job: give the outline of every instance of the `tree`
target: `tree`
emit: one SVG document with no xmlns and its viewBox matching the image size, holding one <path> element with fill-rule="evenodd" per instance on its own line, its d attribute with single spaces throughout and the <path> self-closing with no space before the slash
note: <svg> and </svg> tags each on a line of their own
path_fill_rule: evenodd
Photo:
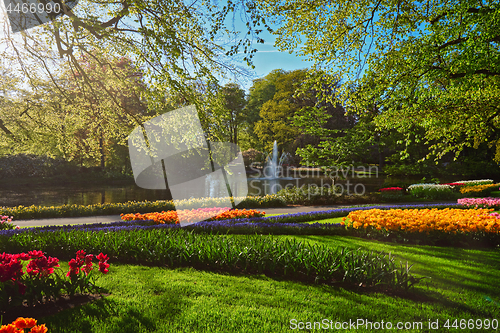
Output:
<svg viewBox="0 0 500 333">
<path fill-rule="evenodd" d="M 500 162 L 500 22 L 498 18 L 500 7 L 499 1 L 482 1 L 468 0 L 451 2 L 435 0 L 418 1 L 374 0 L 352 1 L 327 1 L 301 2 L 286 0 L 261 0 L 258 5 L 276 22 L 280 22 L 276 44 L 283 50 L 296 51 L 314 61 L 317 67 L 342 76 L 346 81 L 339 97 L 348 110 L 361 111 L 356 106 L 366 98 L 375 98 L 381 112 L 374 120 L 379 128 L 396 129 L 403 134 L 420 125 L 426 132 L 422 139 L 429 143 L 429 152 L 439 158 L 450 152 L 455 152 L 456 156 L 466 147 L 479 147 L 482 142 L 496 147 L 495 161 Z M 359 86 L 359 94 L 350 94 L 354 84 Z"/>
<path fill-rule="evenodd" d="M 260 107 L 260 119 L 255 125 L 255 132 L 264 143 L 267 149 L 271 148 L 275 139 L 279 146 L 290 152 L 297 151 L 299 156 L 306 157 L 303 153 L 308 149 L 303 147 L 316 147 L 324 136 L 330 136 L 342 129 L 352 127 L 354 119 L 346 117 L 344 108 L 339 104 L 333 104 L 317 97 L 316 93 L 317 87 L 308 84 L 308 77 L 315 75 L 321 77 L 322 73 L 306 70 L 297 70 L 288 72 L 280 70 L 274 70 L 263 79 L 255 82 L 249 100 L 255 108 Z M 322 87 L 322 94 L 334 94 L 338 86 L 338 81 L 336 84 Z M 313 162 L 306 158 L 306 162 Z"/>
<path fill-rule="evenodd" d="M 257 17 L 258 12 L 253 2 L 229 0 L 221 4 L 194 1 L 131 0 L 117 1 L 105 0 L 80 0 L 77 6 L 72 10 L 61 0 L 55 0 L 63 8 L 64 15 L 53 21 L 21 33 L 22 41 L 7 30 L 4 41 L 9 47 L 6 54 L 15 54 L 15 61 L 20 64 L 26 77 L 30 79 L 34 74 L 29 68 L 28 59 L 36 59 L 45 75 L 51 76 L 52 70 L 45 50 L 49 49 L 70 64 L 83 75 L 84 69 L 78 65 L 78 60 L 82 55 L 99 60 L 93 52 L 97 49 L 103 50 L 110 55 L 126 56 L 145 69 L 146 76 L 151 84 L 150 97 L 160 103 L 156 108 L 161 111 L 163 98 L 173 90 L 183 94 L 191 103 L 196 102 L 196 94 L 191 89 L 194 81 L 215 82 L 220 78 L 232 74 L 244 74 L 245 70 L 235 64 L 231 56 L 243 53 L 243 58 L 236 59 L 250 65 L 255 50 L 252 46 L 252 41 L 265 42 L 257 36 L 262 31 L 259 26 L 269 28 L 262 17 Z M 231 22 L 233 22 L 236 14 L 248 22 L 246 31 L 240 37 L 240 32 L 232 29 Z M 234 42 L 228 44 L 228 39 Z"/>
<path fill-rule="evenodd" d="M 87 73 L 85 77 L 79 72 L 75 70 L 65 74 L 65 79 L 69 80 L 66 87 L 68 94 L 72 100 L 71 107 L 73 115 L 78 115 L 79 119 L 69 145 L 72 155 L 67 157 L 69 160 L 77 158 L 85 158 L 91 161 L 98 158 L 101 169 L 114 164 L 121 168 L 128 164 L 127 136 L 135 127 L 140 125 L 148 116 L 147 104 L 142 96 L 146 88 L 143 78 L 145 73 L 134 65 L 131 59 L 123 57 L 115 57 L 107 59 L 100 57 L 100 61 L 84 56 L 79 61 L 79 65 Z M 88 86 L 85 81 L 91 82 Z M 150 112 L 149 116 L 155 114 Z"/>
<path fill-rule="evenodd" d="M 211 140 L 230 142 L 235 144 L 239 144 L 239 138 L 240 126 L 244 119 L 244 115 L 242 111 L 246 105 L 245 92 L 238 84 L 233 83 L 229 83 L 224 86 L 217 89 L 212 100 L 209 102 L 210 106 L 204 111 L 203 124 L 209 135 Z"/>
<path fill-rule="evenodd" d="M 126 104 L 115 98 L 113 89 L 103 89 L 92 77 L 92 68 L 83 66 L 79 61 L 85 58 L 102 66 L 109 59 L 124 57 L 129 59 L 144 70 L 144 76 L 147 87 L 141 97 L 147 100 L 148 110 L 157 115 L 168 111 L 172 105 L 167 97 L 173 95 L 179 96 L 185 104 L 196 104 L 200 110 L 203 106 L 195 89 L 197 81 L 212 86 L 222 77 L 247 73 L 237 63 L 243 62 L 251 65 L 251 59 L 255 50 L 252 46 L 252 41 L 263 42 L 258 36 L 260 32 L 259 26 L 268 27 L 261 16 L 257 18 L 257 10 L 253 2 L 228 0 L 225 4 L 192 1 L 127 0 L 118 2 L 109 0 L 81 0 L 72 11 L 62 0 L 55 0 L 63 8 L 64 15 L 43 25 L 15 34 L 6 29 L 0 43 L 2 47 L 1 56 L 9 65 L 12 71 L 18 71 L 17 76 L 32 96 L 45 96 L 38 101 L 45 103 L 54 98 L 55 106 L 73 103 L 67 97 L 59 79 L 59 70 L 63 68 L 79 74 L 80 81 L 79 90 L 86 89 L 86 95 L 107 94 L 108 107 L 114 106 L 116 113 L 126 112 Z M 15 132 L 13 126 L 17 128 L 26 120 L 4 118 L 0 118 L 0 128 L 5 135 Z M 239 31 L 231 31 L 231 18 L 238 14 L 249 23 L 241 38 Z M 50 120 L 41 113 L 39 118 L 29 120 L 41 130 L 49 124 L 41 124 Z M 50 145 L 40 150 L 52 152 L 54 147 L 59 147 L 57 140 L 48 138 L 44 142 Z M 121 79 L 116 71 L 110 71 L 108 78 L 117 82 Z M 95 117 L 103 110 L 95 109 Z M 83 142 L 86 134 L 82 133 Z M 29 131 L 23 131 L 29 136 Z"/>
<path fill-rule="evenodd" d="M 260 108 L 259 115 L 261 119 L 255 125 L 254 132 L 264 144 L 265 150 L 271 150 L 275 139 L 279 146 L 289 151 L 294 150 L 293 145 L 301 133 L 298 128 L 292 124 L 293 117 L 297 110 L 306 105 L 306 99 L 295 97 L 295 91 L 305 78 L 307 74 L 307 70 L 297 70 L 288 72 L 280 70 L 275 70 L 265 77 L 266 84 L 270 86 L 254 90 L 253 98 L 260 95 L 262 99 L 256 103 L 257 105 L 263 102 Z M 263 99 L 270 96 L 268 100 Z M 258 83 L 257 87 L 261 86 Z"/>
<path fill-rule="evenodd" d="M 5 127 L 11 131 L 10 136 L 4 131 L 5 142 L 14 148 L 8 153 L 31 153 L 61 157 L 68 161 L 73 161 L 86 166 L 115 167 L 123 171 L 129 167 L 128 158 L 127 137 L 131 130 L 147 119 L 147 106 L 141 98 L 142 92 L 145 88 L 142 78 L 144 73 L 127 58 L 111 58 L 96 62 L 94 58 L 82 57 L 79 61 L 79 66 L 88 72 L 85 78 L 71 67 L 60 66 L 57 75 L 53 77 L 58 89 L 54 91 L 54 83 L 45 81 L 41 78 L 31 81 L 36 90 L 25 91 L 19 90 L 12 97 L 6 98 L 0 109 L 0 118 L 5 120 Z M 86 85 L 85 80 L 91 83 Z"/>
<path fill-rule="evenodd" d="M 264 148 L 263 142 L 261 141 L 255 131 L 255 124 L 261 120 L 260 111 L 264 103 L 272 99 L 276 91 L 276 82 L 280 76 L 281 76 L 286 72 L 280 69 L 275 69 L 263 78 L 254 79 L 249 91 L 246 108 L 242 111 L 245 113 L 245 121 L 243 125 L 245 126 L 244 137 L 242 145 L 242 148 L 251 149 L 263 150 Z"/>
</svg>

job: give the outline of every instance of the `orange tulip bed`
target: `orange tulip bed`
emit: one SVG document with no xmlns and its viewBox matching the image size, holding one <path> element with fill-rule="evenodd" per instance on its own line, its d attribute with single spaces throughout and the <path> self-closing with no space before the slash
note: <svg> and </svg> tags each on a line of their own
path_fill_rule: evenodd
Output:
<svg viewBox="0 0 500 333">
<path fill-rule="evenodd" d="M 385 210 L 375 209 L 354 211 L 344 218 L 342 223 L 347 229 L 356 230 L 362 234 L 374 237 L 381 236 L 392 240 L 396 238 L 405 241 L 417 240 L 417 243 L 423 242 L 432 244 L 457 241 L 464 241 L 470 245 L 471 241 L 487 243 L 489 239 L 498 238 L 500 234 L 500 217 L 499 213 L 493 213 L 493 209 L 456 209 L 448 208 L 439 210 L 440 209 L 395 209 Z"/>
<path fill-rule="evenodd" d="M 40 325 L 37 325 L 37 320 L 30 318 L 26 318 L 20 317 L 10 324 L 0 326 L 0 333 L 23 333 L 27 332 L 32 333 L 44 333 L 49 332 L 47 328 L 44 324 Z"/>
<path fill-rule="evenodd" d="M 256 210 L 237 209 L 233 210 L 229 210 L 229 208 L 218 208 L 203 208 L 188 210 L 154 212 L 142 214 L 138 213 L 134 214 L 121 214 L 121 219 L 125 221 L 144 220 L 151 220 L 158 224 L 179 224 L 179 216 L 184 220 L 189 222 L 193 221 L 208 220 L 210 221 L 215 220 L 224 220 L 242 218 L 261 217 L 265 215 L 265 212 L 261 212 Z"/>
</svg>

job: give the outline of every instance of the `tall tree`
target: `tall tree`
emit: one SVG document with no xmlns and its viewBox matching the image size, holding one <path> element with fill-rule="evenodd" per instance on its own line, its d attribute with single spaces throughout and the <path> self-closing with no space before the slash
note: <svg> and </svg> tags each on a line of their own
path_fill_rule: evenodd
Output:
<svg viewBox="0 0 500 333">
<path fill-rule="evenodd" d="M 112 160 L 120 157 L 117 162 L 123 165 L 128 156 L 127 141 L 127 136 L 133 128 L 140 125 L 148 115 L 147 105 L 143 95 L 146 90 L 146 86 L 143 80 L 144 75 L 143 71 L 135 66 L 131 59 L 123 57 L 114 57 L 106 59 L 102 57 L 97 61 L 84 55 L 79 61 L 79 65 L 87 73 L 84 77 L 79 71 L 73 70 L 66 74 L 69 81 L 67 87 L 68 93 L 72 100 L 72 108 L 81 118 L 70 146 L 73 154 L 93 159 L 98 159 L 101 168 L 111 165 Z M 86 157 L 81 154 L 87 150 Z"/>
<path fill-rule="evenodd" d="M 5 142 L 14 147 L 9 153 L 32 153 L 63 157 L 64 159 L 88 166 L 115 167 L 122 169 L 127 168 L 128 151 L 126 139 L 130 131 L 148 118 L 147 106 L 141 96 L 145 88 L 143 81 L 143 72 L 127 58 L 110 58 L 97 62 L 92 58 L 82 57 L 78 64 L 89 73 L 84 77 L 72 67 L 60 67 L 53 79 L 57 84 L 57 90 L 54 90 L 54 83 L 45 81 L 41 78 L 33 79 L 31 83 L 37 90 L 19 91 L 0 107 L 0 117 L 5 120 L 5 127 L 11 131 L 11 136 L 4 131 Z"/>
<path fill-rule="evenodd" d="M 244 133 L 244 141 L 243 145 L 245 149 L 251 149 L 264 150 L 264 143 L 261 141 L 255 131 L 255 125 L 262 119 L 260 116 L 260 111 L 264 103 L 272 99 L 276 91 L 276 82 L 279 77 L 285 74 L 285 70 L 277 69 L 270 72 L 269 74 L 262 78 L 254 79 L 247 98 L 247 105 L 243 111 L 245 114 L 245 120 L 244 124 L 245 129 Z"/>
<path fill-rule="evenodd" d="M 304 80 L 307 74 L 307 70 L 297 70 L 288 72 L 280 70 L 275 70 L 266 76 L 264 81 L 268 86 L 263 89 L 254 90 L 257 96 L 261 95 L 262 100 L 257 102 L 257 105 L 263 102 L 260 108 L 259 115 L 261 119 L 255 125 L 254 132 L 264 144 L 265 150 L 271 150 L 275 139 L 279 146 L 284 148 L 289 151 L 295 150 L 293 146 L 300 134 L 299 129 L 291 123 L 295 112 L 307 104 L 305 98 L 297 98 L 295 95 L 296 90 Z M 260 86 L 259 81 L 256 87 Z M 264 100 L 266 97 L 271 99 Z"/>
<path fill-rule="evenodd" d="M 204 89 L 203 94 L 208 95 L 213 94 L 206 99 L 206 107 L 202 108 L 201 116 L 202 124 L 207 134 L 207 139 L 214 141 L 219 141 L 230 142 L 235 144 L 239 143 L 240 130 L 244 117 L 243 110 L 246 104 L 245 92 L 238 84 L 232 83 L 228 83 L 222 87 L 215 86 L 210 89 Z"/>
<path fill-rule="evenodd" d="M 249 65 L 255 50 L 252 46 L 253 41 L 264 42 L 258 35 L 261 31 L 258 26 L 267 27 L 263 18 L 257 16 L 258 12 L 253 2 L 229 0 L 225 3 L 201 2 L 197 1 L 127 0 L 118 2 L 110 0 L 81 0 L 72 11 L 63 1 L 58 0 L 65 14 L 53 21 L 21 33 L 21 39 L 6 30 L 4 41 L 8 48 L 4 54 L 14 54 L 13 58 L 22 69 L 29 82 L 36 74 L 30 70 L 33 64 L 29 61 L 36 61 L 40 70 L 50 77 L 55 73 L 50 63 L 54 57 L 47 58 L 47 49 L 69 63 L 84 76 L 85 69 L 78 65 L 78 61 L 83 55 L 99 60 L 94 51 L 99 49 L 111 55 L 126 56 L 144 68 L 152 89 L 148 89 L 149 98 L 157 103 L 155 109 L 162 113 L 164 106 L 164 97 L 174 90 L 181 94 L 192 103 L 196 101 L 196 92 L 192 90 L 194 81 L 214 82 L 231 74 L 240 74 L 246 72 L 240 68 L 241 59 Z M 239 15 L 248 23 L 246 31 L 240 32 L 233 29 L 231 16 Z M 231 56 L 243 53 L 243 60 L 239 55 L 234 62 Z"/>
</svg>

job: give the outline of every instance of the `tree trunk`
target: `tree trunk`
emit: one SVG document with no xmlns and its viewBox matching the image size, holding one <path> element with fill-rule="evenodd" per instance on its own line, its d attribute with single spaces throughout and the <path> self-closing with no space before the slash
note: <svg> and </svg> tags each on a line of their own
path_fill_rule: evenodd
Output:
<svg viewBox="0 0 500 333">
<path fill-rule="evenodd" d="M 104 151 L 103 136 L 102 131 L 101 131 L 99 140 L 100 154 L 100 166 L 103 171 L 105 167 L 105 155 Z"/>
</svg>

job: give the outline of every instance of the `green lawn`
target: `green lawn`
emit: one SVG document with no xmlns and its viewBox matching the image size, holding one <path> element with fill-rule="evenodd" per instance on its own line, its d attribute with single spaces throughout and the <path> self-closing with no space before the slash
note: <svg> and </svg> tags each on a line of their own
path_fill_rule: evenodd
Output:
<svg viewBox="0 0 500 333">
<path fill-rule="evenodd" d="M 66 310 L 57 315 L 41 319 L 39 323 L 46 323 L 51 332 L 266 332 L 290 332 L 290 320 L 308 322 L 327 320 L 347 322 L 362 319 L 374 322 L 389 321 L 394 325 L 398 322 L 422 322 L 423 330 L 400 330 L 404 332 L 417 332 L 426 331 L 429 321 L 439 321 L 442 328 L 431 332 L 448 332 L 442 325 L 449 319 L 500 319 L 500 306 L 484 300 L 486 295 L 500 304 L 500 290 L 497 285 L 500 274 L 500 249 L 474 250 L 425 246 L 409 246 L 376 242 L 350 237 L 324 236 L 280 236 L 290 237 L 334 247 L 338 246 L 363 247 L 379 251 L 391 252 L 399 258 L 415 264 L 412 270 L 415 274 L 429 276 L 414 291 L 416 300 L 377 293 L 365 293 L 361 291 L 350 291 L 335 287 L 274 280 L 265 276 L 235 276 L 194 270 L 189 268 L 173 269 L 116 264 L 111 263 L 110 273 L 99 280 L 99 285 L 109 290 L 111 295 L 94 303 Z M 360 328 L 344 331 L 371 332 L 375 330 Z"/>
</svg>

